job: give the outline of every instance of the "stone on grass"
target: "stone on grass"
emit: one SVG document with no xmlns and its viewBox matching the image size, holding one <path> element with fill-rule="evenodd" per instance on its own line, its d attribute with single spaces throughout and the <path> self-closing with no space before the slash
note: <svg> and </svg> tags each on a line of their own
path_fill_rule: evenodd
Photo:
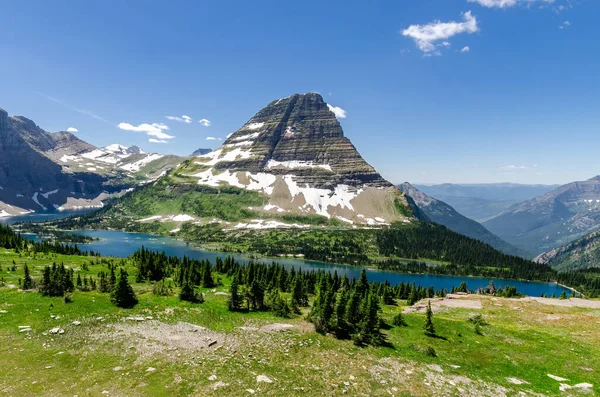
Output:
<svg viewBox="0 0 600 397">
<path fill-rule="evenodd" d="M 146 371 L 147 372 L 152 372 L 156 371 L 156 368 L 152 367 L 148 367 Z"/>
<path fill-rule="evenodd" d="M 256 381 L 259 383 L 273 383 L 273 380 L 272 380 L 268 377 L 264 375 L 259 375 L 256 377 Z"/>
</svg>

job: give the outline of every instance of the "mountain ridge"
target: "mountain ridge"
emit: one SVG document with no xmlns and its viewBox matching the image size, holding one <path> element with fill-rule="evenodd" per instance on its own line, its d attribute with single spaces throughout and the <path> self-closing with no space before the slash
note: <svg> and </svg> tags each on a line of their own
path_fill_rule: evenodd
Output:
<svg viewBox="0 0 600 397">
<path fill-rule="evenodd" d="M 405 183 L 399 185 L 400 190 L 412 198 L 417 206 L 427 217 L 431 221 L 447 227 L 451 230 L 466 236 L 479 240 L 488 244 L 502 252 L 512 255 L 524 257 L 532 257 L 527 252 L 516 247 L 503 240 L 489 231 L 482 225 L 473 220 L 462 215 L 449 205 L 442 201 L 429 196 L 424 193 L 406 181 Z"/>
<path fill-rule="evenodd" d="M 596 176 L 588 180 L 572 182 L 561 186 L 545 194 L 514 205 L 483 224 L 488 229 L 507 241 L 532 252 L 536 255 L 564 245 L 585 235 L 600 227 L 600 177 Z"/>
<path fill-rule="evenodd" d="M 106 150 L 87 143 L 68 131 L 50 132 L 45 131 L 32 120 L 23 116 L 9 116 L 6 110 L 0 108 L 0 216 L 5 217 L 39 211 L 102 207 L 105 198 L 152 178 L 182 161 L 178 158 L 168 157 L 168 160 L 155 154 L 146 155 L 136 146 L 128 148 L 116 144 L 114 150 Z M 158 168 L 154 174 L 139 172 L 144 168 Z"/>
</svg>

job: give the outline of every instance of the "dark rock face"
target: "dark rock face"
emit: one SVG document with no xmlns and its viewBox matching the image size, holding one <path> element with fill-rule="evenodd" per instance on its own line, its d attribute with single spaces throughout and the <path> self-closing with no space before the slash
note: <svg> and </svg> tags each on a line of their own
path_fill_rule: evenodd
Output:
<svg viewBox="0 0 600 397">
<path fill-rule="evenodd" d="M 141 149 L 137 146 L 134 145 L 126 149 L 126 152 L 130 154 L 139 154 L 143 153 Z"/>
<path fill-rule="evenodd" d="M 65 131 L 60 131 L 62 132 L 50 133 L 51 136 L 54 141 L 54 147 L 50 150 L 64 154 L 73 155 L 88 152 L 96 149 L 96 147 L 80 139 L 74 135 L 70 133 Z"/>
<path fill-rule="evenodd" d="M 0 113 L 0 187 L 0 201 L 21 208 L 37 210 L 44 208 L 51 208 L 59 197 L 65 198 L 64 193 L 98 195 L 102 190 L 103 179 L 97 175 L 73 174 L 64 172 L 62 167 L 45 154 L 59 150 L 70 153 L 86 151 L 94 147 L 65 132 L 51 134 L 41 129 L 32 121 L 21 116 L 9 117 L 3 109 Z"/>
<path fill-rule="evenodd" d="M 210 153 L 213 150 L 211 149 L 204 148 L 200 148 L 196 150 L 190 155 L 193 157 L 202 155 Z"/>
<path fill-rule="evenodd" d="M 240 148 L 252 154 L 249 158 L 218 164 L 216 168 L 238 169 L 253 172 L 267 171 L 274 174 L 287 174 L 292 167 L 299 183 L 306 183 L 316 187 L 329 187 L 341 184 L 353 186 L 367 185 L 377 187 L 391 187 L 392 185 L 380 176 L 360 155 L 349 139 L 344 136 L 340 123 L 319 94 L 310 93 L 301 95 L 296 94 L 284 99 L 274 101 L 260 111 L 239 130 L 234 133 L 228 138 L 223 147 Z"/>
</svg>

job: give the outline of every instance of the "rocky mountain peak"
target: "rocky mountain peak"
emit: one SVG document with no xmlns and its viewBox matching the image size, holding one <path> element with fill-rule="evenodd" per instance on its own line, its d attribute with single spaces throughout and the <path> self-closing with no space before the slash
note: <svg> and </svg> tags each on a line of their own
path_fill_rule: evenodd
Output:
<svg viewBox="0 0 600 397">
<path fill-rule="evenodd" d="M 8 114 L 4 109 L 0 108 L 0 129 L 8 129 L 10 126 L 10 120 Z"/>
<path fill-rule="evenodd" d="M 237 131 L 228 136 L 223 145 L 215 150 L 194 159 L 194 164 L 200 167 L 201 172 L 192 176 L 199 177 L 199 183 L 212 186 L 229 185 L 258 191 L 271 197 L 270 202 L 265 208 L 281 212 L 316 214 L 328 217 L 335 217 L 349 223 L 384 224 L 388 221 L 404 219 L 398 212 L 398 206 L 407 206 L 406 201 L 402 194 L 363 159 L 349 139 L 345 137 L 341 125 L 320 94 L 313 93 L 293 95 L 273 101 L 258 112 Z"/>
<path fill-rule="evenodd" d="M 380 187 L 391 187 L 392 185 L 380 176 L 360 155 L 349 139 L 345 137 L 341 125 L 320 94 L 313 93 L 295 94 L 272 102 L 250 119 L 242 128 L 230 135 L 221 147 L 213 152 L 213 156 L 224 157 L 225 161 L 216 161 L 215 168 L 224 169 L 246 170 L 253 172 L 268 172 L 281 175 L 293 173 L 299 183 L 312 185 L 318 187 L 329 187 L 341 184 L 357 187 L 365 185 Z"/>
</svg>

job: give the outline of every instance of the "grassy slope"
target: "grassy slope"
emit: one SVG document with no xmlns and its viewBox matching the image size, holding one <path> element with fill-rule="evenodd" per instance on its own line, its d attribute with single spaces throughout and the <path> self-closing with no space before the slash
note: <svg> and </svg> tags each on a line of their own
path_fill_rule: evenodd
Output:
<svg viewBox="0 0 600 397">
<path fill-rule="evenodd" d="M 433 321 L 439 334 L 447 339 L 426 338 L 422 332 L 423 314 L 405 314 L 408 327 L 386 330 L 393 348 L 357 348 L 350 342 L 315 334 L 300 316 L 289 320 L 277 319 L 269 313 L 231 313 L 226 310 L 226 297 L 206 291 L 206 303 L 195 305 L 181 302 L 174 297 L 157 297 L 149 294 L 149 284 L 135 284 L 141 304 L 128 311 L 111 306 L 107 294 L 75 292 L 73 303 L 67 305 L 59 298 L 47 298 L 35 293 L 24 293 L 14 289 L 0 288 L 0 327 L 0 390 L 9 395 L 99 395 L 105 390 L 111 395 L 249 395 L 248 388 L 265 395 L 340 395 L 344 389 L 351 395 L 498 395 L 528 390 L 549 395 L 559 395 L 559 383 L 546 375 L 553 374 L 569 379 L 568 384 L 590 382 L 597 390 L 600 365 L 599 311 L 549 306 L 516 300 L 484 298 L 481 313 L 491 325 L 483 328 L 484 336 L 477 335 L 466 320 L 475 310 L 453 309 L 436 314 Z M 206 326 L 213 337 L 228 340 L 221 349 L 195 349 L 177 343 L 177 337 L 185 337 L 189 332 L 152 342 L 157 334 L 181 322 Z M 39 278 L 41 266 L 55 259 L 78 269 L 88 257 L 22 258 L 12 252 L 1 250 L 0 254 L 1 276 L 14 285 L 22 273 L 22 265 L 26 260 Z M 241 326 L 259 326 L 282 322 L 293 324 L 298 330 L 282 333 L 245 332 L 235 329 Z M 139 323 L 123 320 L 128 316 L 153 316 L 156 321 Z M 384 306 L 383 315 L 387 320 L 399 310 L 399 306 Z M 429 345 L 435 348 L 438 358 L 428 357 L 420 351 Z M 64 336 L 44 334 L 57 325 L 66 330 Z M 34 330 L 29 334 L 18 332 L 18 325 L 30 325 Z M 256 375 L 267 375 L 274 383 L 257 383 Z M 522 385 L 510 384 L 509 376 L 530 382 Z M 16 273 L 6 272 L 13 259 L 19 265 Z M 88 273 L 94 276 L 100 269 L 100 265 L 93 265 Z M 166 345 L 160 350 L 148 350 L 153 343 Z M 124 328 L 124 332 L 111 331 L 113 326 Z M 218 381 L 228 385 L 214 389 Z M 83 322 L 80 326 L 71 325 L 74 320 Z M 146 372 L 148 367 L 156 368 L 155 372 Z M 214 373 L 216 380 L 208 380 Z"/>
</svg>

